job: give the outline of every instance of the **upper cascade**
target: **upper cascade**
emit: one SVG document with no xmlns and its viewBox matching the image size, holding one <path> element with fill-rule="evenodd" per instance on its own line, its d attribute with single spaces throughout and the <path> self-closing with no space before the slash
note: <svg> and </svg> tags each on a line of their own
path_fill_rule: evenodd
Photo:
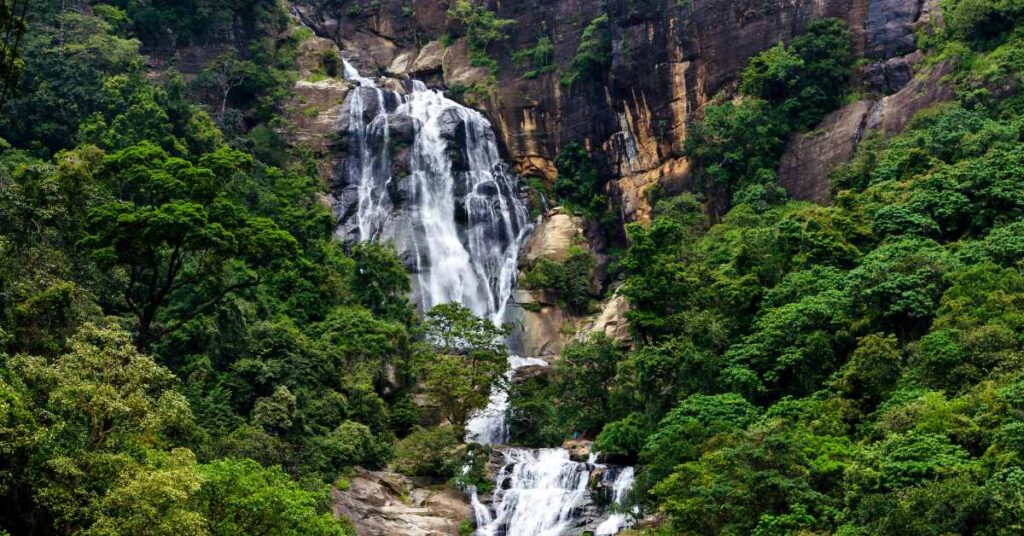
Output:
<svg viewBox="0 0 1024 536">
<path fill-rule="evenodd" d="M 347 61 L 343 64 L 346 78 L 357 84 L 350 97 L 347 129 L 350 136 L 347 181 L 339 202 L 340 222 L 339 232 L 345 240 L 393 241 L 406 264 L 414 273 L 415 301 L 424 311 L 437 304 L 456 302 L 497 323 L 503 322 L 506 303 L 513 289 L 521 245 L 532 229 L 520 182 L 501 159 L 492 125 L 483 115 L 448 98 L 418 81 L 412 81 L 406 94 L 379 87 L 375 81 L 362 75 Z"/>
</svg>

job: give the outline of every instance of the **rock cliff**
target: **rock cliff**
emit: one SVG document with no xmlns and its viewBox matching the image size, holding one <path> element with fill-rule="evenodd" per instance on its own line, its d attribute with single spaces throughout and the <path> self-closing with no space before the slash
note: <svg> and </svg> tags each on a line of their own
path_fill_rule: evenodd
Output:
<svg viewBox="0 0 1024 536">
<path fill-rule="evenodd" d="M 507 41 L 493 43 L 487 50 L 498 62 L 493 85 L 473 96 L 473 104 L 485 112 L 497 128 L 504 148 L 517 173 L 550 181 L 555 174 L 554 160 L 561 146 L 580 139 L 597 156 L 615 207 L 624 221 L 645 220 L 650 213 L 645 194 L 655 184 L 668 191 L 686 190 L 690 170 L 683 147 L 689 123 L 716 92 L 731 87 L 747 59 L 777 42 L 801 33 L 807 22 L 824 16 L 845 19 L 855 37 L 855 50 L 868 60 L 862 74 L 876 100 L 903 89 L 913 79 L 913 68 L 905 57 L 914 52 L 916 31 L 937 19 L 936 0 L 661 0 L 638 2 L 634 0 L 556 0 L 541 3 L 523 0 L 487 0 L 499 17 L 514 20 Z M 463 28 L 446 18 L 447 1 L 409 0 L 294 0 L 298 13 L 320 35 L 335 40 L 346 54 L 361 63 L 362 68 L 398 78 L 411 77 L 461 90 L 488 82 L 488 70 L 472 66 Z M 563 85 L 558 73 L 569 69 L 588 23 L 605 15 L 613 51 L 602 75 Z M 531 67 L 513 59 L 513 53 L 534 47 L 543 37 L 551 40 L 553 71 L 527 74 Z M 808 198 L 820 199 L 824 189 L 818 177 Z M 835 126 L 849 130 L 849 123 L 831 118 Z M 888 116 L 905 113 L 898 108 Z"/>
</svg>

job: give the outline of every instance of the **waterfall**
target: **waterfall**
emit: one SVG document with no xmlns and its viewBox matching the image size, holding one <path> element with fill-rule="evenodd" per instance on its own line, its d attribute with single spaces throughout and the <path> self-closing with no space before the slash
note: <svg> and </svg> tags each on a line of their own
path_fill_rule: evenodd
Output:
<svg viewBox="0 0 1024 536">
<path fill-rule="evenodd" d="M 372 79 L 362 77 L 351 64 L 343 60 L 345 77 L 359 84 L 353 91 L 349 111 L 350 115 L 349 128 L 356 149 L 350 160 L 350 176 L 356 179 L 358 186 L 358 209 L 356 214 L 360 241 L 379 239 L 392 209 L 392 203 L 387 189 L 391 179 L 390 171 L 389 122 L 385 93 Z M 375 110 L 373 118 L 366 122 L 367 110 Z"/>
<path fill-rule="evenodd" d="M 587 502 L 589 497 L 589 477 L 593 465 L 571 461 L 565 449 L 546 449 L 534 450 L 509 448 L 504 451 L 505 463 L 497 478 L 497 490 L 494 495 L 495 515 L 492 521 L 484 523 L 478 518 L 478 536 L 559 536 L 569 529 L 577 516 L 577 510 Z"/>
<path fill-rule="evenodd" d="M 635 472 L 633 467 L 624 467 L 618 473 L 612 481 L 611 485 L 613 493 L 613 504 L 618 508 L 625 508 L 627 496 L 631 491 L 635 482 Z M 599 525 L 594 532 L 595 536 L 610 536 L 616 534 L 628 526 L 629 526 L 630 516 L 624 513 L 617 512 L 611 514 L 608 518 Z M 635 506 L 631 512 L 634 516 L 637 512 Z M 612 474 L 607 472 L 606 476 Z"/>
<path fill-rule="evenodd" d="M 356 85 L 349 96 L 347 182 L 339 198 L 339 234 L 344 240 L 394 241 L 404 262 L 414 273 L 414 299 L 423 312 L 441 303 L 458 302 L 497 324 L 503 322 L 517 273 L 519 251 L 532 228 L 518 179 L 500 159 L 496 137 L 486 117 L 413 80 L 404 93 L 381 87 L 344 61 L 345 77 Z M 597 520 L 589 486 L 598 464 L 572 461 L 565 449 L 527 449 L 499 447 L 504 460 L 489 507 L 473 489 L 469 491 L 478 536 L 555 536 L 581 530 Z M 496 446 L 508 443 L 508 392 L 495 390 L 486 409 L 478 412 L 468 424 L 466 440 Z M 509 356 L 508 380 L 522 367 L 548 366 L 543 359 Z M 625 516 L 612 533 L 624 526 Z"/>
<path fill-rule="evenodd" d="M 438 304 L 456 302 L 497 323 L 504 321 L 505 307 L 513 289 L 521 245 L 531 229 L 528 210 L 522 198 L 520 181 L 500 158 L 497 141 L 489 121 L 480 112 L 464 107 L 418 81 L 412 81 L 411 90 L 406 96 L 382 89 L 371 79 L 362 76 L 346 60 L 345 77 L 356 83 L 349 105 L 349 132 L 354 150 L 349 159 L 349 177 L 358 190 L 354 217 L 360 240 L 396 240 L 414 270 L 418 304 L 425 311 Z M 397 118 L 412 122 L 415 132 L 408 156 L 408 177 L 394 177 L 392 171 L 390 130 Z M 396 190 L 405 194 L 408 217 L 396 218 L 396 205 L 405 202 L 391 197 Z M 343 214 L 343 219 L 352 219 L 353 214 Z"/>
<path fill-rule="evenodd" d="M 506 416 L 509 405 L 507 392 L 503 390 L 497 390 L 491 394 L 488 406 L 484 410 L 477 412 L 467 424 L 466 440 L 478 443 L 482 445 L 505 445 L 509 439 L 509 431 Z M 511 381 L 518 370 L 526 366 L 548 367 L 547 361 L 537 358 L 525 358 L 517 356 L 509 356 L 509 369 L 506 375 L 506 379 Z"/>
</svg>

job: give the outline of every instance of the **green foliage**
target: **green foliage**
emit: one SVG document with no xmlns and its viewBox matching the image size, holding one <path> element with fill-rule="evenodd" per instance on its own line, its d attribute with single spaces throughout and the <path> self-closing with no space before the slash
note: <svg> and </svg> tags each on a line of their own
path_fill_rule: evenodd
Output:
<svg viewBox="0 0 1024 536">
<path fill-rule="evenodd" d="M 590 154 L 584 146 L 577 142 L 573 142 L 561 149 L 556 159 L 556 166 L 558 170 L 558 175 L 554 183 L 554 192 L 560 202 L 572 209 L 592 218 L 597 218 L 606 211 L 607 200 L 603 192 L 604 184 L 592 159 Z"/>
<path fill-rule="evenodd" d="M 628 225 L 629 248 L 620 264 L 635 346 L 627 352 L 602 353 L 597 346 L 568 345 L 554 374 L 515 386 L 510 422 L 525 430 L 518 438 L 531 444 L 561 440 L 582 428 L 611 459 L 638 463 L 639 503 L 666 515 L 663 534 L 925 534 L 1012 533 L 1022 518 L 1017 467 L 1024 458 L 1023 396 L 1019 396 L 1024 328 L 1024 244 L 1021 240 L 1020 110 L 996 101 L 946 105 L 921 112 L 902 135 L 864 140 L 852 162 L 835 173 L 836 203 L 828 208 L 784 200 L 774 185 L 775 160 L 787 134 L 816 120 L 833 105 L 845 86 L 848 37 L 824 21 L 804 38 L 776 47 L 753 60 L 744 76 L 744 98 L 707 108 L 705 120 L 692 131 L 690 152 L 702 163 L 697 176 L 713 194 L 732 193 L 732 209 L 706 222 L 697 197 L 655 197 L 651 223 Z"/>
<path fill-rule="evenodd" d="M 706 441 L 719 434 L 740 431 L 755 420 L 758 414 L 757 409 L 740 396 L 731 393 L 713 396 L 694 395 L 687 398 L 669 412 L 657 426 L 657 431 L 648 437 L 640 452 L 641 458 L 646 468 L 646 479 L 655 482 L 667 477 L 677 465 L 699 459 Z"/>
<path fill-rule="evenodd" d="M 390 459 L 395 434 L 407 434 L 419 413 L 409 400 L 423 369 L 414 359 L 430 352 L 415 340 L 408 274 L 387 246 L 355 247 L 350 256 L 333 238 L 334 220 L 322 202 L 320 179 L 309 175 L 271 122 L 287 81 L 293 37 L 285 31 L 288 20 L 277 2 L 156 2 L 99 2 L 86 8 L 47 1 L 35 5 L 23 48 L 26 68 L 18 93 L 0 117 L 0 434 L 0 525 L 14 533 L 67 534 L 348 534 L 349 528 L 328 514 L 328 497 L 317 481 L 331 481 L 354 465 L 381 469 Z M 192 87 L 173 71 L 157 76 L 144 69 L 143 49 L 157 58 L 173 56 L 173 45 L 206 44 L 228 52 L 207 64 Z M 218 117 L 216 123 L 193 98 L 204 99 Z M 218 41 L 229 34 L 235 51 Z"/>
<path fill-rule="evenodd" d="M 734 187 L 738 189 L 748 185 L 774 183 L 776 165 L 785 145 L 785 138 L 789 130 L 779 111 L 760 99 L 745 99 L 736 104 L 731 102 L 707 107 L 703 121 L 693 125 L 693 132 L 688 140 L 687 151 L 694 159 L 701 163 L 701 179 L 707 183 L 701 186 L 707 190 Z"/>
<path fill-rule="evenodd" d="M 837 19 L 823 19 L 809 23 L 803 34 L 795 38 L 787 45 L 781 43 L 751 59 L 742 74 L 741 90 L 744 94 L 765 100 L 778 109 L 788 118 L 788 123 L 792 129 L 805 129 L 813 126 L 827 113 L 836 107 L 846 89 L 852 66 L 851 37 L 844 23 Z"/>
<path fill-rule="evenodd" d="M 462 467 L 464 450 L 451 427 L 441 427 L 430 429 L 418 428 L 396 445 L 393 467 L 401 473 L 412 476 L 427 476 L 448 479 L 457 475 Z"/>
<path fill-rule="evenodd" d="M 545 258 L 539 259 L 535 265 L 526 272 L 519 283 L 526 288 L 551 292 L 569 312 L 575 314 L 588 314 L 592 302 L 594 273 L 596 262 L 594 255 L 576 246 L 569 249 L 568 259 L 560 263 Z"/>
<path fill-rule="evenodd" d="M 477 4 L 475 0 L 456 0 L 450 6 L 447 12 L 448 18 L 464 25 L 469 44 L 471 56 L 471 62 L 473 66 L 489 68 L 493 74 L 498 68 L 497 62 L 487 53 L 487 48 L 491 43 L 502 41 L 508 38 L 507 28 L 515 24 L 515 20 L 498 18 L 495 13 L 483 5 Z"/>
<path fill-rule="evenodd" d="M 729 102 L 707 106 L 703 120 L 695 124 L 687 141 L 687 152 L 699 163 L 701 186 L 705 191 L 735 193 L 734 202 L 748 202 L 752 196 L 761 198 L 766 206 L 782 200 L 774 193 L 760 193 L 750 188 L 763 188 L 775 182 L 775 170 L 789 134 L 812 127 L 820 121 L 824 115 L 838 106 L 847 86 L 853 64 L 851 37 L 844 23 L 836 19 L 823 19 L 809 23 L 804 34 L 795 38 L 788 44 L 780 43 L 750 59 L 742 74 L 740 88 L 744 98 L 738 102 Z"/>
<path fill-rule="evenodd" d="M 250 460 L 225 459 L 198 467 L 203 482 L 194 500 L 198 511 L 206 517 L 208 533 L 214 535 L 228 535 L 260 533 L 286 535 L 306 535 L 343 536 L 355 533 L 347 524 L 336 519 L 328 511 L 329 498 L 325 490 L 309 491 L 301 488 L 278 468 L 265 468 Z"/>
<path fill-rule="evenodd" d="M 454 303 L 436 305 L 427 313 L 424 324 L 425 339 L 437 354 L 429 357 L 429 362 L 423 363 L 424 373 L 423 390 L 439 407 L 443 416 L 459 430 L 463 428 L 473 412 L 486 406 L 493 389 L 507 389 L 503 382 L 503 372 L 507 367 L 507 350 L 500 339 L 506 331 L 495 326 L 488 320 L 477 317 L 471 310 Z"/>
<path fill-rule="evenodd" d="M 390 445 L 382 442 L 374 435 L 369 427 L 361 423 L 347 420 L 343 422 L 320 442 L 323 453 L 334 467 L 349 467 L 360 466 L 372 470 L 381 469 L 390 457 Z"/>
<path fill-rule="evenodd" d="M 1020 22 L 1024 21 L 1024 5 L 1015 0 L 1003 0 L 991 2 L 972 0 L 949 1 L 945 7 L 949 10 L 948 21 L 948 29 L 953 35 L 984 47 L 992 47 L 1005 37 L 1007 33 L 1015 29 Z"/>
<path fill-rule="evenodd" d="M 606 69 L 611 65 L 612 55 L 612 45 L 608 14 L 602 14 L 589 22 L 582 32 L 576 53 L 568 69 L 561 75 L 560 80 L 562 84 L 571 87 L 582 81 L 600 78 Z"/>
<path fill-rule="evenodd" d="M 24 64 L 18 53 L 18 47 L 26 29 L 25 18 L 27 11 L 28 4 L 27 0 L 20 2 L 12 2 L 10 6 L 5 3 L 0 9 L 0 33 L 6 36 L 4 49 L 0 54 L 0 108 L 1 110 L 8 94 L 17 81 L 18 76 Z"/>
<path fill-rule="evenodd" d="M 596 434 L 604 424 L 611 413 L 610 398 L 607 388 L 608 382 L 615 376 L 617 364 L 622 358 L 622 354 L 613 341 L 602 334 L 596 334 L 589 341 L 572 343 L 563 348 L 562 355 L 556 366 L 556 373 L 559 377 L 559 399 L 556 405 L 556 412 L 565 429 L 586 434 Z"/>
<path fill-rule="evenodd" d="M 546 36 L 542 36 L 533 47 L 517 51 L 512 56 L 513 61 L 519 64 L 528 66 L 529 70 L 524 73 L 523 77 L 527 79 L 532 79 L 537 77 L 542 74 L 555 71 L 557 67 L 553 62 L 554 58 L 554 47 L 550 38 Z"/>
</svg>

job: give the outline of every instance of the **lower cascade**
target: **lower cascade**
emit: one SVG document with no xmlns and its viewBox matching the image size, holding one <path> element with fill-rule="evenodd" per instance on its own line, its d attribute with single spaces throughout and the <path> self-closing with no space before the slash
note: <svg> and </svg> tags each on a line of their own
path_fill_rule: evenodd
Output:
<svg viewBox="0 0 1024 536">
<path fill-rule="evenodd" d="M 498 324 L 506 321 L 505 309 L 514 288 L 519 252 L 532 229 L 520 179 L 500 160 L 496 136 L 485 116 L 455 102 L 416 80 L 407 85 L 405 94 L 380 87 L 345 61 L 345 77 L 358 86 L 350 93 L 347 123 L 350 152 L 337 208 L 341 222 L 337 233 L 346 241 L 394 241 L 404 262 L 414 272 L 415 302 L 424 311 L 438 304 L 457 302 Z M 467 425 L 466 441 L 494 446 L 498 469 L 493 494 L 484 498 L 469 490 L 478 536 L 555 536 L 581 534 L 586 530 L 604 535 L 615 534 L 627 526 L 630 516 L 613 507 L 616 513 L 602 514 L 597 505 L 597 494 L 621 507 L 632 485 L 633 469 L 598 464 L 594 455 L 587 462 L 573 461 L 565 448 L 527 449 L 506 446 L 510 436 L 507 421 L 508 393 L 496 390 L 486 409 L 479 411 Z M 509 381 L 519 368 L 549 366 L 543 359 L 509 356 Z M 398 151 L 406 165 L 400 174 L 394 171 Z M 396 144 L 395 138 L 405 136 L 407 147 Z"/>
</svg>

